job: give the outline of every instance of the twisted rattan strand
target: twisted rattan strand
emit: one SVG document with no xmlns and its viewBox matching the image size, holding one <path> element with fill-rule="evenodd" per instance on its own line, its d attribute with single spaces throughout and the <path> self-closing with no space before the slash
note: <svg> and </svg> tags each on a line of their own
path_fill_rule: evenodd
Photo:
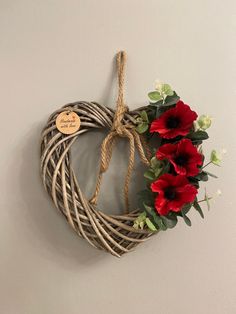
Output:
<svg viewBox="0 0 236 314">
<path fill-rule="evenodd" d="M 87 132 L 94 129 L 105 128 L 110 129 L 113 124 L 114 110 L 96 103 L 82 101 L 66 105 L 53 113 L 50 117 L 42 133 L 41 154 L 41 170 L 44 186 L 56 206 L 66 218 L 69 223 L 79 236 L 83 237 L 94 247 L 105 250 L 118 257 L 131 250 L 138 244 L 149 238 L 152 233 L 146 229 L 142 230 L 133 228 L 133 222 L 140 212 L 136 209 L 125 215 L 108 215 L 96 208 L 97 207 L 89 202 L 81 190 L 78 182 L 71 165 L 71 148 L 78 137 Z M 69 109 L 79 114 L 81 121 L 81 126 L 79 131 L 71 135 L 64 135 L 57 130 L 55 123 L 56 118 L 59 113 Z M 134 112 L 126 112 L 122 121 L 123 125 L 135 123 L 135 119 L 139 111 L 135 110 Z"/>
</svg>

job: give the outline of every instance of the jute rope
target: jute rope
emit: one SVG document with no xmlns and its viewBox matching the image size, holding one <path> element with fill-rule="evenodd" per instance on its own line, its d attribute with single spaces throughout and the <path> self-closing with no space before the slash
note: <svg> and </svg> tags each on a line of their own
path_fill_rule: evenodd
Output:
<svg viewBox="0 0 236 314">
<path fill-rule="evenodd" d="M 137 146 L 140 156 L 144 161 L 147 155 L 144 141 L 134 130 L 140 111 L 145 109 L 145 107 L 132 111 L 124 110 L 123 93 L 123 87 L 119 91 L 118 104 L 122 103 L 118 113 L 109 108 L 94 102 L 88 102 L 82 101 L 68 104 L 53 113 L 49 118 L 42 132 L 41 151 L 41 173 L 44 186 L 57 208 L 61 212 L 77 234 L 85 239 L 93 246 L 108 252 L 118 257 L 131 250 L 137 245 L 150 237 L 153 234 L 147 229 L 142 230 L 133 228 L 133 222 L 140 213 L 140 209 L 135 209 L 126 214 L 114 215 L 106 214 L 89 201 L 81 189 L 77 178 L 72 167 L 71 158 L 71 148 L 78 138 L 89 131 L 104 128 L 109 129 L 119 135 L 121 134 L 129 139 L 131 155 L 129 159 L 128 171 L 133 168 L 133 157 L 135 144 Z M 78 114 L 82 124 L 77 132 L 70 135 L 65 135 L 58 131 L 55 122 L 58 115 L 62 112 L 70 110 Z M 104 149 L 108 156 L 105 153 L 105 170 L 108 167 L 112 151 L 103 141 Z M 109 141 L 113 146 L 117 135 L 111 137 Z M 120 76 L 119 83 L 123 86 L 123 75 Z M 124 65 L 123 58 L 120 63 L 121 69 Z M 126 185 L 130 181 L 126 179 Z M 122 74 L 122 70 L 117 73 Z M 127 176 L 131 175 L 127 171 Z M 124 188 L 128 191 L 127 187 Z"/>
<path fill-rule="evenodd" d="M 129 159 L 127 172 L 125 181 L 124 190 L 125 202 L 126 208 L 125 212 L 127 213 L 129 210 L 129 185 L 133 168 L 134 168 L 135 152 L 135 147 L 136 145 L 141 160 L 145 165 L 149 165 L 149 152 L 147 149 L 147 145 L 143 146 L 143 144 L 140 139 L 140 137 L 135 130 L 133 124 L 128 124 L 124 125 L 122 122 L 125 113 L 128 109 L 124 102 L 124 79 L 126 59 L 126 54 L 124 51 L 120 51 L 117 55 L 117 62 L 118 84 L 118 94 L 117 105 L 113 123 L 112 127 L 110 132 L 104 140 L 101 147 L 101 158 L 100 169 L 94 194 L 91 200 L 91 204 L 97 204 L 98 197 L 101 185 L 102 176 L 104 172 L 106 172 L 109 166 L 116 137 L 126 137 L 129 141 Z"/>
</svg>

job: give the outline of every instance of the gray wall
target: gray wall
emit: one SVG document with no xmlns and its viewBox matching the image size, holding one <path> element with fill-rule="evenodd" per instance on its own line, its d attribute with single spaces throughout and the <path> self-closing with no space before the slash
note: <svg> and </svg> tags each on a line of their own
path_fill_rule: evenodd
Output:
<svg viewBox="0 0 236 314">
<path fill-rule="evenodd" d="M 235 24 L 236 9 L 235 1 L 139 0 L 100 0 L 74 1 L 58 0 L 42 1 L 18 0 L 12 1 L 0 0 L 0 77 L 1 95 L 0 206 L 0 314 L 115 314 L 122 313 L 149 314 L 153 313 L 168 314 L 236 314 L 235 294 L 236 278 L 236 265 L 235 160 L 236 153 L 235 140 Z M 207 184 L 210 195 L 218 189 L 224 194 L 213 202 L 210 212 L 204 209 L 206 218 L 203 222 L 194 210 L 191 215 L 193 226 L 189 228 L 181 222 L 174 230 L 161 233 L 134 252 L 119 259 L 94 249 L 83 240 L 77 237 L 55 209 L 42 187 L 39 172 L 39 142 L 41 129 L 50 113 L 64 104 L 75 100 L 93 100 L 114 107 L 116 92 L 114 65 L 114 54 L 124 48 L 128 54 L 126 97 L 128 105 L 133 108 L 147 103 L 147 93 L 157 78 L 172 85 L 187 103 L 200 113 L 206 113 L 214 117 L 214 123 L 209 132 L 211 138 L 205 145 L 206 155 L 212 148 L 228 150 L 223 167 L 212 169 L 220 178 Z M 93 187 L 97 168 L 99 145 L 104 135 L 92 133 L 80 139 L 74 147 L 74 163 L 87 195 Z M 108 212 L 122 210 L 122 185 L 126 167 L 125 156 L 126 145 L 122 140 L 104 180 L 103 196 L 99 203 Z M 139 180 L 132 181 L 133 200 L 135 203 L 135 194 L 141 186 L 141 169 L 138 163 Z M 122 167 L 118 168 L 116 160 L 123 158 Z"/>
</svg>

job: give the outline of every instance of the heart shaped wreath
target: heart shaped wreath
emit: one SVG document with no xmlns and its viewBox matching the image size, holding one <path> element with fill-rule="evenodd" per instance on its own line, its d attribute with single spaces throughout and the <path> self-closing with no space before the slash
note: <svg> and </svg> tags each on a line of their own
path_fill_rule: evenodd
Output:
<svg viewBox="0 0 236 314">
<path fill-rule="evenodd" d="M 51 197 L 56 207 L 60 210 L 77 234 L 85 239 L 94 247 L 105 250 L 118 257 L 132 249 L 160 230 L 165 230 L 176 225 L 178 217 L 182 217 L 187 224 L 192 225 L 186 214 L 193 207 L 204 217 L 200 204 L 205 200 L 209 207 L 209 198 L 205 192 L 205 198 L 199 201 L 197 197 L 200 181 L 206 181 L 209 176 L 215 176 L 206 171 L 205 167 L 210 163 L 219 165 L 220 159 L 216 151 L 212 151 L 210 162 L 203 166 L 204 158 L 201 144 L 208 136 L 206 130 L 211 124 L 211 119 L 207 116 L 202 116 L 196 121 L 197 115 L 189 106 L 183 103 L 168 84 L 158 84 L 155 91 L 149 93 L 150 105 L 130 112 L 124 103 L 123 89 L 124 81 L 124 68 L 127 55 L 122 51 L 117 54 L 118 80 L 119 88 L 116 111 L 95 102 L 89 102 L 83 101 L 67 104 L 52 114 L 42 132 L 41 153 L 41 170 L 44 187 Z M 124 187 L 126 210 L 122 215 L 108 215 L 96 207 L 103 173 L 108 169 L 114 145 L 118 137 L 126 137 L 129 142 L 129 162 Z M 101 162 L 95 191 L 93 197 L 88 200 L 81 189 L 71 164 L 71 147 L 80 136 L 88 131 L 106 127 L 111 130 L 101 145 Z M 140 201 L 140 208 L 131 211 L 128 198 L 129 184 L 134 164 L 135 152 L 136 148 L 142 162 L 146 165 L 147 169 L 144 175 L 147 181 L 146 189 L 139 193 Z M 154 145 L 151 150 L 148 144 L 151 138 Z"/>
</svg>

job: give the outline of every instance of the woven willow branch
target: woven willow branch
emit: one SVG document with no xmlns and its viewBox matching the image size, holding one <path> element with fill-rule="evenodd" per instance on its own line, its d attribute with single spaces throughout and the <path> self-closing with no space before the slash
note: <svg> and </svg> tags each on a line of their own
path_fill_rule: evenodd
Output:
<svg viewBox="0 0 236 314">
<path fill-rule="evenodd" d="M 100 210 L 87 199 L 81 190 L 71 165 L 71 147 L 78 137 L 87 132 L 93 129 L 106 128 L 110 129 L 113 125 L 114 111 L 109 108 L 93 102 L 86 102 L 82 101 L 69 104 L 54 112 L 50 117 L 42 133 L 41 152 L 41 172 L 44 186 L 51 197 L 55 205 L 62 213 L 78 235 L 84 238 L 93 246 L 108 252 L 118 257 L 131 250 L 140 243 L 142 243 L 152 235 L 149 230 L 133 229 L 133 222 L 139 214 L 138 209 L 122 215 L 107 215 Z M 81 127 L 76 133 L 69 135 L 65 135 L 57 130 L 55 122 L 58 114 L 67 110 L 71 110 L 75 112 L 79 115 L 81 122 Z M 135 111 L 126 112 L 122 121 L 123 125 L 132 124 L 136 124 L 135 119 L 142 108 Z"/>
</svg>

